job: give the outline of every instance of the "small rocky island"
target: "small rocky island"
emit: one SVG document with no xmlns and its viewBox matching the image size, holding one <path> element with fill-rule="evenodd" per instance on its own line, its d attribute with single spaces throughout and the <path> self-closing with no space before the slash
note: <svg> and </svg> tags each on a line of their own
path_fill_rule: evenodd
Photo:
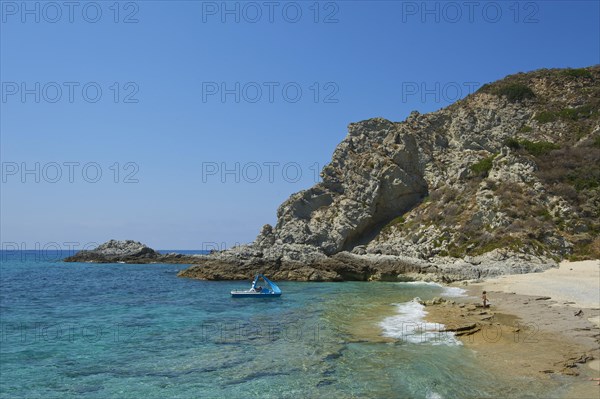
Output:
<svg viewBox="0 0 600 399">
<path fill-rule="evenodd" d="M 83 250 L 78 252 L 72 256 L 65 258 L 64 262 L 108 263 L 124 263 L 137 264 L 160 263 L 177 263 L 188 264 L 197 262 L 198 255 L 185 255 L 174 253 L 162 254 L 147 246 L 139 242 L 131 240 L 110 240 L 92 250 Z"/>
<path fill-rule="evenodd" d="M 426 279 L 446 282 L 505 274 L 535 272 L 556 266 L 561 259 L 579 260 L 600 258 L 600 65 L 578 69 L 546 69 L 513 75 L 481 87 L 478 91 L 443 109 L 427 114 L 413 113 L 402 123 L 379 118 L 349 124 L 347 137 L 335 149 L 332 160 L 321 172 L 322 181 L 308 189 L 294 194 L 278 208 L 276 226 L 265 225 L 253 243 L 202 256 L 162 255 L 138 243 L 111 241 L 92 251 L 80 252 L 66 261 L 147 263 L 152 262 L 194 264 L 178 274 L 183 277 L 214 280 L 245 279 L 259 271 L 277 280 L 329 281 Z"/>
</svg>

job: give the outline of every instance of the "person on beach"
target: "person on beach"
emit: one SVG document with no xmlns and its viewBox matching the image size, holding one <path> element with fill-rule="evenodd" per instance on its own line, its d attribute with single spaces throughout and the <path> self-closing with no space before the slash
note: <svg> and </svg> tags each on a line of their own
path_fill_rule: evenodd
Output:
<svg viewBox="0 0 600 399">
<path fill-rule="evenodd" d="M 483 291 L 482 295 L 483 307 L 485 308 L 489 307 L 488 302 L 486 291 Z"/>
</svg>

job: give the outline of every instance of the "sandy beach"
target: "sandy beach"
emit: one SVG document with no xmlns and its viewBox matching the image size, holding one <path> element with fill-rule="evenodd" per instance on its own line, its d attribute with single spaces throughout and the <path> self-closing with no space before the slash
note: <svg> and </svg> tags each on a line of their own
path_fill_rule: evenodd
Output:
<svg viewBox="0 0 600 399">
<path fill-rule="evenodd" d="M 547 379 L 549 384 L 556 383 L 567 387 L 564 398 L 600 398 L 600 386 L 588 379 L 600 377 L 600 260 L 576 262 L 562 262 L 558 268 L 539 273 L 505 276 L 480 282 L 468 282 L 461 287 L 466 289 L 469 296 L 461 299 L 452 298 L 439 304 L 426 307 L 428 321 L 442 323 L 448 327 L 458 329 L 457 334 L 466 347 L 473 349 L 486 367 L 509 378 Z M 480 298 L 484 289 L 492 305 L 484 310 Z"/>
<path fill-rule="evenodd" d="M 514 293 L 521 295 L 540 296 L 548 296 L 560 304 L 582 308 L 600 308 L 600 260 L 592 261 L 568 262 L 561 262 L 558 268 L 548 270 L 542 273 L 503 276 L 495 279 L 490 279 L 479 285 L 490 291 Z"/>
</svg>

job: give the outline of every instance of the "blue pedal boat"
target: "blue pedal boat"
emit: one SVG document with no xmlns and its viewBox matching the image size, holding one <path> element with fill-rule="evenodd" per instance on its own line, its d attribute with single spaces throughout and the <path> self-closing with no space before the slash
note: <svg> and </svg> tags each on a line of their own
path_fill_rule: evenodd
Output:
<svg viewBox="0 0 600 399">
<path fill-rule="evenodd" d="M 248 290 L 235 290 L 231 291 L 231 297 L 245 297 L 260 298 L 277 297 L 281 296 L 282 292 L 280 288 L 273 282 L 261 274 L 257 274 L 254 279 L 251 288 Z M 266 287 L 256 286 L 260 279 L 264 281 Z"/>
</svg>

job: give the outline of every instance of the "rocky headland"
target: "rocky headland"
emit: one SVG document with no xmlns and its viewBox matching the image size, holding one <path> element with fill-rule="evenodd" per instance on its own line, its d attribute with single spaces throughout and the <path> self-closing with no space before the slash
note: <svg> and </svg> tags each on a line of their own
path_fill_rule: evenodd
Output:
<svg viewBox="0 0 600 399">
<path fill-rule="evenodd" d="M 594 259 L 600 256 L 600 66 L 577 69 L 547 69 L 513 75 L 484 86 L 476 92 L 448 107 L 428 114 L 412 113 L 404 122 L 393 122 L 380 118 L 349 124 L 347 137 L 336 147 L 331 161 L 321 172 L 322 181 L 309 189 L 294 194 L 278 208 L 276 226 L 265 225 L 254 242 L 205 256 L 173 258 L 147 251 L 138 255 L 120 255 L 120 261 L 136 263 L 142 261 L 195 264 L 178 275 L 198 279 L 247 279 L 256 272 L 262 272 L 277 280 L 328 281 L 355 280 L 396 280 L 425 279 L 444 282 L 508 274 L 544 271 L 563 259 Z M 98 250 L 76 255 L 69 261 L 100 261 L 105 253 L 112 259 L 116 256 Z"/>
<path fill-rule="evenodd" d="M 199 255 L 185 255 L 174 253 L 162 254 L 147 246 L 139 242 L 131 240 L 116 240 L 112 239 L 91 250 L 82 250 L 73 255 L 66 258 L 62 261 L 69 262 L 108 263 L 125 263 L 136 264 L 159 263 L 171 263 L 188 264 L 198 262 Z"/>
</svg>

